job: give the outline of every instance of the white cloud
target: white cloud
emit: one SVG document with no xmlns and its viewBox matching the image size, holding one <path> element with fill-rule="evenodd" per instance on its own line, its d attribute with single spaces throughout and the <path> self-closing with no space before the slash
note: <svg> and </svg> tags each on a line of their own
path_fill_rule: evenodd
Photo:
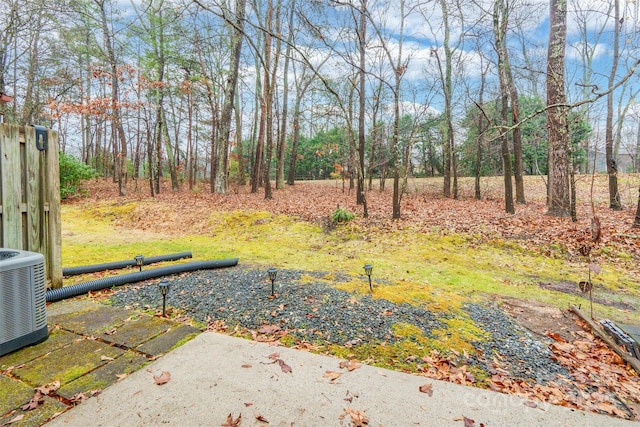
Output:
<svg viewBox="0 0 640 427">
<path fill-rule="evenodd" d="M 589 43 L 579 42 L 571 43 L 567 46 L 566 55 L 567 60 L 573 60 L 580 61 L 583 56 L 583 52 L 590 56 L 594 61 L 609 54 L 609 48 L 606 44 L 600 43 L 593 45 Z"/>
</svg>

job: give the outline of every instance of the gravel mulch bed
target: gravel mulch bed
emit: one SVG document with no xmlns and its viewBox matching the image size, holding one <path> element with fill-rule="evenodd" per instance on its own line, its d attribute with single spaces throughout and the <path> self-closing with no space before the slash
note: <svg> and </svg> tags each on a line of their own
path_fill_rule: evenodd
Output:
<svg viewBox="0 0 640 427">
<path fill-rule="evenodd" d="M 449 312 L 433 312 L 408 304 L 399 304 L 365 295 L 356 295 L 332 288 L 322 278 L 326 274 L 289 270 L 279 270 L 275 286 L 276 299 L 271 297 L 271 283 L 267 280 L 265 271 L 242 267 L 205 271 L 169 277 L 171 288 L 166 305 L 183 310 L 186 315 L 200 322 L 224 321 L 229 327 L 238 326 L 256 331 L 265 325 L 276 325 L 297 339 L 314 343 L 328 343 L 350 346 L 367 343 L 393 343 L 407 338 L 394 335 L 393 325 L 399 323 L 411 324 L 420 328 L 425 336 L 433 338 L 433 330 L 445 327 L 443 321 L 453 315 Z M 531 379 L 542 384 L 555 379 L 557 374 L 570 376 L 567 369 L 551 358 L 552 354 L 546 344 L 518 325 L 495 305 L 468 304 L 464 309 L 480 328 L 490 333 L 489 340 L 472 343 L 478 351 L 465 362 L 482 367 L 487 373 L 495 369 L 493 356 L 497 356 L 501 362 L 499 367 L 514 378 Z M 154 283 L 121 286 L 111 298 L 114 305 L 136 308 L 157 308 L 162 299 Z M 334 281 L 348 281 L 349 277 L 333 277 Z"/>
</svg>

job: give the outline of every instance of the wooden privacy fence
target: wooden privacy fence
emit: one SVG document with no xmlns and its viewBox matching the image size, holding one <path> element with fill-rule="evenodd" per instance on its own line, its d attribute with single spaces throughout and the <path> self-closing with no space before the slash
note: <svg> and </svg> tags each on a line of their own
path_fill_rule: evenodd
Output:
<svg viewBox="0 0 640 427">
<path fill-rule="evenodd" d="M 41 134 L 36 140 L 36 129 L 31 126 L 22 126 L 0 123 L 0 171 L 1 175 L 0 192 L 0 247 L 37 252 L 44 255 L 47 287 L 58 288 L 62 286 L 59 161 L 57 133 L 45 129 L 46 141 Z"/>
</svg>

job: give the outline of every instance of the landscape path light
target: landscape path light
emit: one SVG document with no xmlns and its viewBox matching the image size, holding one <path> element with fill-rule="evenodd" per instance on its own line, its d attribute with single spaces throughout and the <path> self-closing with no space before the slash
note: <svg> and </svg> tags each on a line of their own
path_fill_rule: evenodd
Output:
<svg viewBox="0 0 640 427">
<path fill-rule="evenodd" d="M 371 277 L 373 266 L 372 264 L 365 264 L 363 268 L 364 268 L 365 272 L 368 277 L 369 285 L 371 293 L 372 291 L 372 286 Z"/>
<path fill-rule="evenodd" d="M 167 280 L 163 280 L 158 283 L 158 288 L 162 296 L 163 300 L 163 306 L 162 313 L 163 317 L 166 317 L 166 297 L 170 289 L 170 282 L 166 281 Z"/>
<path fill-rule="evenodd" d="M 268 276 L 271 281 L 271 295 L 274 296 L 274 285 L 277 275 L 278 270 L 275 268 L 270 268 L 268 271 Z"/>
<path fill-rule="evenodd" d="M 139 268 L 139 271 L 142 271 L 142 267 L 144 263 L 144 256 L 142 255 L 138 255 L 134 257 L 136 264 Z"/>
</svg>

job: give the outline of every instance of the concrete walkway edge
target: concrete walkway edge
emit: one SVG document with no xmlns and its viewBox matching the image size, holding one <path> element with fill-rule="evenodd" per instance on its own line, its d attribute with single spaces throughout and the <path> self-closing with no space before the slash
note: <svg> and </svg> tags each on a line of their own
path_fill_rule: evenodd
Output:
<svg viewBox="0 0 640 427">
<path fill-rule="evenodd" d="M 527 401 L 518 397 L 364 365 L 351 371 L 339 367 L 341 359 L 207 332 L 106 389 L 102 394 L 88 400 L 50 422 L 47 426 L 219 426 L 225 423 L 229 413 L 235 419 L 241 414 L 240 426 L 266 425 L 273 426 L 341 426 L 356 425 L 357 418 L 365 414 L 369 426 L 464 426 L 464 417 L 475 421 L 475 426 L 585 426 L 637 426 L 637 423 L 538 402 Z M 163 385 L 156 385 L 153 377 L 163 372 L 171 373 L 170 381 Z M 431 384 L 432 396 L 420 391 L 420 386 Z"/>
</svg>

